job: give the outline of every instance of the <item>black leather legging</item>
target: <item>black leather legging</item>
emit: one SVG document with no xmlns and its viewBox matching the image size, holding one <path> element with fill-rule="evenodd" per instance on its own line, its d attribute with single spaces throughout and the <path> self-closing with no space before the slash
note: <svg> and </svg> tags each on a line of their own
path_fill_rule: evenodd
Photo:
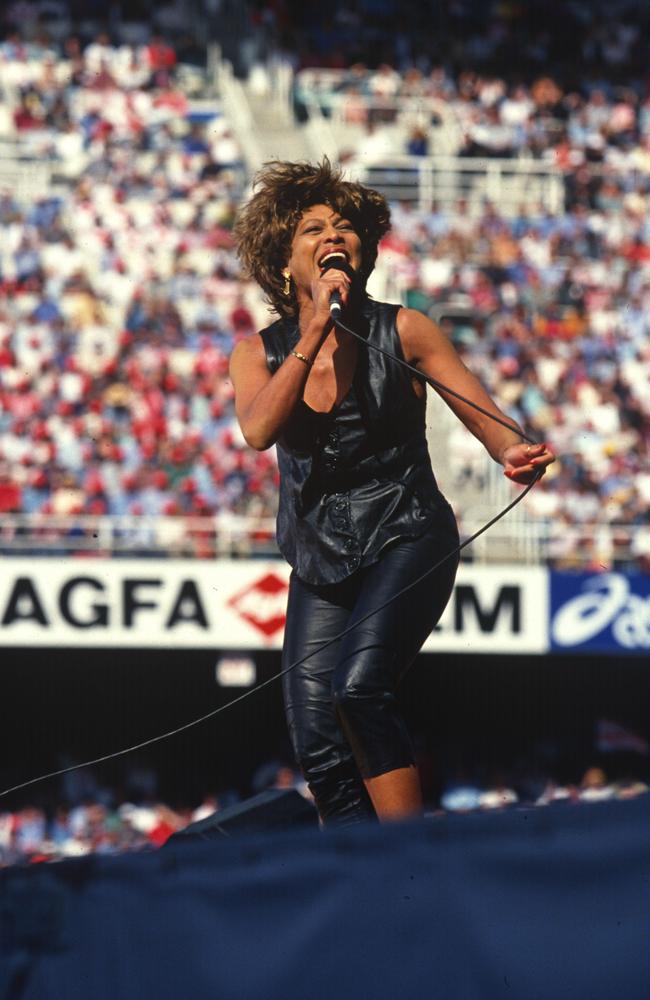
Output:
<svg viewBox="0 0 650 1000">
<path fill-rule="evenodd" d="M 434 574 L 338 640 L 283 676 L 283 692 L 289 731 L 296 759 L 315 799 L 323 824 L 350 823 L 376 817 L 362 779 L 414 764 L 413 748 L 404 721 L 395 704 L 394 689 L 442 614 L 452 590 L 458 562 L 458 556 L 451 556 Z M 291 574 L 283 657 L 283 669 L 300 659 L 386 601 L 458 544 L 458 532 L 450 510 L 424 537 L 392 545 L 377 562 L 335 585 L 310 586 Z"/>
</svg>

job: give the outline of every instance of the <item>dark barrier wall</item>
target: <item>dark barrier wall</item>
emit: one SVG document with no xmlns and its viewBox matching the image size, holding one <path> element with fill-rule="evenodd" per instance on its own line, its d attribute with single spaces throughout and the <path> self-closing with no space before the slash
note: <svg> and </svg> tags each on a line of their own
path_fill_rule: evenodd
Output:
<svg viewBox="0 0 650 1000">
<path fill-rule="evenodd" d="M 560 781 L 578 783 L 587 767 L 599 764 L 611 779 L 631 774 L 649 780 L 647 759 L 639 756 L 631 773 L 625 761 L 618 771 L 612 753 L 600 760 L 595 752 L 595 725 L 600 716 L 621 723 L 650 741 L 650 672 L 648 658 L 581 656 L 471 656 L 421 655 L 397 692 L 416 743 L 429 753 L 435 770 L 428 791 L 433 801 L 459 762 L 472 774 L 494 771 L 516 778 L 515 764 L 524 773 L 542 771 Z M 221 651 L 160 651 L 70 650 L 57 647 L 51 650 L 3 650 L 1 654 L 0 745 L 0 790 L 68 764 L 103 756 L 176 728 L 250 690 L 218 687 L 214 668 Z M 291 760 L 279 680 L 214 718 L 139 752 L 107 762 L 96 770 L 100 781 L 111 788 L 122 788 L 132 765 L 153 767 L 160 778 L 158 794 L 171 805 L 198 805 L 205 792 L 236 788 L 244 797 L 251 794 L 250 780 L 257 767 L 275 757 Z M 1 801 L 0 808 L 17 808 L 32 801 L 54 807 L 64 799 L 60 783 L 52 780 Z M 256 653 L 257 681 L 265 681 L 281 669 L 278 652 Z"/>
<path fill-rule="evenodd" d="M 650 845 L 650 796 L 633 801 L 452 817 L 405 826 L 360 828 L 323 834 L 316 830 L 166 847 L 156 854 L 91 859 L 1 873 L 0 997 L 4 1000 L 172 1000 L 219 998 L 223 1000 L 387 1000 L 436 997 L 442 1000 L 614 1000 L 647 1000 L 650 990 Z"/>
</svg>

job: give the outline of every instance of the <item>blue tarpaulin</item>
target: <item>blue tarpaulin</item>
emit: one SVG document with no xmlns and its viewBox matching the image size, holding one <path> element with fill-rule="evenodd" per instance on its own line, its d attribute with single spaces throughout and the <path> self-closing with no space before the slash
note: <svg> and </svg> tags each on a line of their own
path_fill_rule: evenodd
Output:
<svg viewBox="0 0 650 1000">
<path fill-rule="evenodd" d="M 614 1000 L 647 1000 L 650 991 L 650 795 L 631 801 L 572 805 L 457 816 L 382 827 L 372 825 L 337 831 L 300 830 L 173 844 L 157 852 L 79 860 L 0 872 L 0 997 L 4 1000 L 248 1000 L 368 1000 L 435 997 L 444 1000 Z"/>
</svg>

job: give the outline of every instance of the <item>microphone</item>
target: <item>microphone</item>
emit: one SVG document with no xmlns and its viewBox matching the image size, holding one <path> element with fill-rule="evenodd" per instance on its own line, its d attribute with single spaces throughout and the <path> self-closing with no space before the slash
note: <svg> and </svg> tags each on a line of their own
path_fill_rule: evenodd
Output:
<svg viewBox="0 0 650 1000">
<path fill-rule="evenodd" d="M 332 291 L 330 297 L 329 312 L 333 320 L 339 320 L 342 314 L 342 304 L 341 295 L 339 291 L 336 289 Z"/>
<path fill-rule="evenodd" d="M 355 272 L 348 262 L 347 258 L 342 253 L 338 254 L 332 253 L 325 262 L 321 270 L 322 274 L 331 269 L 341 270 L 353 280 Z M 343 305 L 339 289 L 331 291 L 329 309 L 330 315 L 334 321 L 340 319 L 343 309 Z"/>
</svg>

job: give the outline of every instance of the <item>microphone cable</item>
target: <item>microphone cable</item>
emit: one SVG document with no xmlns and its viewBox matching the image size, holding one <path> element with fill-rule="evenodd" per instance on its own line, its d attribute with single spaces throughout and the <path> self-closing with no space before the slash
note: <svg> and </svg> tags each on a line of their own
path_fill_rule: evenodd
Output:
<svg viewBox="0 0 650 1000">
<path fill-rule="evenodd" d="M 313 656 L 342 639 L 353 629 L 381 611 L 395 600 L 424 580 L 450 558 L 459 553 L 505 516 L 523 500 L 546 471 L 542 468 L 535 473 L 534 477 L 512 501 L 478 530 L 455 547 L 418 577 L 371 611 L 313 650 L 278 672 L 230 701 L 176 728 L 120 750 L 86 761 L 49 772 L 0 791 L 0 798 L 38 783 L 87 767 L 93 766 L 131 753 L 175 736 L 215 717 L 273 683 Z M 394 354 L 373 344 L 342 323 L 338 317 L 333 317 L 336 326 L 374 350 L 393 360 L 418 376 L 438 391 L 446 393 L 463 402 L 515 433 L 531 444 L 538 443 L 517 427 L 454 390 L 416 368 Z"/>
<path fill-rule="evenodd" d="M 344 324 L 339 320 L 340 308 L 335 300 L 330 307 L 330 314 L 336 326 L 365 345 L 396 362 L 429 384 L 432 388 L 445 393 L 469 405 L 479 412 L 517 434 L 530 444 L 534 445 L 539 444 L 519 428 L 493 413 L 432 377 L 423 373 L 419 369 L 392 353 L 372 343 Z M 522 499 L 524 494 L 517 499 Z"/>
</svg>

